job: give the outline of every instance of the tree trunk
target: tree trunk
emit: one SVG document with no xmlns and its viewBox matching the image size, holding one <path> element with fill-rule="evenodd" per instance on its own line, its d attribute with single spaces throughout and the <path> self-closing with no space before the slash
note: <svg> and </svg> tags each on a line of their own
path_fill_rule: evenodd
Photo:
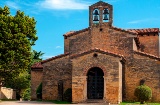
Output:
<svg viewBox="0 0 160 105">
<path fill-rule="evenodd" d="M 144 104 L 146 102 L 142 100 L 141 99 L 140 104 Z"/>
</svg>

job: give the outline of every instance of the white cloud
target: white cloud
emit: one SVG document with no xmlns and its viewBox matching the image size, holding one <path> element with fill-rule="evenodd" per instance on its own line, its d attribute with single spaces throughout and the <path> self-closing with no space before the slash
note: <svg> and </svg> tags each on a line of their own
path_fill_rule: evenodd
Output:
<svg viewBox="0 0 160 105">
<path fill-rule="evenodd" d="M 88 9 L 88 6 L 91 5 L 87 2 L 82 1 L 84 0 L 79 1 L 81 0 L 43 0 L 45 1 L 41 1 L 37 3 L 37 5 L 43 8 L 49 9 L 60 10 L 67 10 L 82 9 Z"/>
<path fill-rule="evenodd" d="M 20 9 L 20 8 L 17 3 L 9 1 L 6 1 L 6 5 L 10 8 L 18 10 L 16 9 Z"/>
<path fill-rule="evenodd" d="M 136 20 L 128 22 L 128 24 L 136 24 L 143 23 L 147 23 L 159 20 L 155 18 L 152 18 L 148 19 Z"/>
<path fill-rule="evenodd" d="M 56 46 L 56 49 L 63 48 L 60 46 Z"/>
</svg>

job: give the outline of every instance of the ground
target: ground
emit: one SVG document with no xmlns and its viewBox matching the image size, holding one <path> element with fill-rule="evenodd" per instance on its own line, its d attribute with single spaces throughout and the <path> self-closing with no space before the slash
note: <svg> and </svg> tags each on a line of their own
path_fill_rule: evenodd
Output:
<svg viewBox="0 0 160 105">
<path fill-rule="evenodd" d="M 76 104 L 56 104 L 47 102 L 43 102 L 31 101 L 3 101 L 5 102 L 0 102 L 0 105 L 78 105 Z M 103 105 L 102 103 L 96 104 L 95 102 L 94 105 Z M 89 104 L 87 102 L 87 104 L 77 104 L 80 105 L 87 105 Z M 90 104 L 88 105 L 92 105 L 91 104 L 94 104 L 92 103 Z M 105 105 L 107 105 L 107 104 L 103 104 Z M 116 105 L 115 103 L 114 105 Z M 110 105 L 111 105 L 111 104 L 110 103 Z M 112 103 L 112 105 L 113 105 L 113 104 Z"/>
</svg>

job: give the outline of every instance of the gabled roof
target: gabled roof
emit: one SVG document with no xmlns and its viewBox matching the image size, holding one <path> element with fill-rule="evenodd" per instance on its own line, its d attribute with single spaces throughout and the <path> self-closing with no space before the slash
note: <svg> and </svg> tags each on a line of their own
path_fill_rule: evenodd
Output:
<svg viewBox="0 0 160 105">
<path fill-rule="evenodd" d="M 159 33 L 160 32 L 159 28 L 146 28 L 142 29 L 128 29 L 126 30 L 140 35 L 150 33 Z"/>
<path fill-rule="evenodd" d="M 118 31 L 125 32 L 130 34 L 137 35 L 137 33 L 127 30 L 120 28 L 116 28 L 118 27 L 111 26 L 111 28 Z"/>
<path fill-rule="evenodd" d="M 50 61 L 55 59 L 64 57 L 65 56 L 69 55 L 69 53 L 64 53 L 66 54 L 63 54 L 56 56 L 53 57 L 42 61 L 40 62 L 38 62 L 32 65 L 31 68 L 32 69 L 43 69 L 43 68 L 42 64 Z"/>
<path fill-rule="evenodd" d="M 69 53 L 65 53 L 65 54 L 58 55 L 48 59 L 42 61 L 41 64 L 48 62 L 52 60 L 56 60 L 55 59 L 64 57 L 68 55 L 69 55 Z"/>
<path fill-rule="evenodd" d="M 89 30 L 89 28 L 87 28 L 77 31 L 72 31 L 68 32 L 62 36 L 67 37 L 68 37 L 79 34 L 80 33 L 85 32 Z"/>
<path fill-rule="evenodd" d="M 31 67 L 31 69 L 43 69 L 43 67 L 41 63 L 42 62 L 36 62 L 38 63 L 34 63 Z"/>
<path fill-rule="evenodd" d="M 68 37 L 76 35 L 80 33 L 88 31 L 90 28 L 90 27 L 77 31 L 72 31 L 68 32 L 62 36 L 67 37 Z M 118 31 L 125 32 L 131 34 L 136 35 L 137 33 L 123 29 L 115 27 L 112 26 L 111 28 Z"/>
<path fill-rule="evenodd" d="M 97 2 L 90 6 L 90 7 L 93 6 L 100 6 L 98 5 L 104 6 L 108 5 L 109 6 L 113 6 L 105 2 L 101 1 L 98 2 Z"/>
<path fill-rule="evenodd" d="M 157 56 L 149 54 L 144 52 L 138 51 L 134 51 L 135 54 L 137 54 L 148 57 L 154 59 L 159 60 L 160 62 L 160 58 Z"/>
<path fill-rule="evenodd" d="M 82 52 L 78 54 L 71 55 L 71 59 L 82 56 L 83 55 L 88 54 L 92 52 L 98 52 L 104 54 L 110 55 L 116 57 L 123 58 L 124 60 L 123 55 L 118 54 L 113 52 L 108 51 L 96 48 L 93 49 L 91 49 L 87 51 Z"/>
</svg>

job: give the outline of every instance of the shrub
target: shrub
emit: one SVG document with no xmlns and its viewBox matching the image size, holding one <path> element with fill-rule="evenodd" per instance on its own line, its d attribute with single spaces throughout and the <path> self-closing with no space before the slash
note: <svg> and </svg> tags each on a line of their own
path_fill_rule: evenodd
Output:
<svg viewBox="0 0 160 105">
<path fill-rule="evenodd" d="M 69 88 L 64 92 L 64 97 L 63 97 L 65 101 L 72 102 L 72 90 L 73 89 Z"/>
<path fill-rule="evenodd" d="M 152 97 L 152 91 L 148 86 L 144 85 L 142 85 L 138 86 L 135 90 L 134 95 L 137 97 L 141 104 L 145 104 L 143 103 L 148 100 Z"/>
<path fill-rule="evenodd" d="M 37 97 L 38 99 L 42 99 L 42 84 L 41 82 L 36 91 Z"/>
<path fill-rule="evenodd" d="M 22 93 L 22 99 L 25 100 L 30 100 L 31 98 L 30 94 L 31 96 L 31 90 L 32 89 L 28 88 Z"/>
</svg>

